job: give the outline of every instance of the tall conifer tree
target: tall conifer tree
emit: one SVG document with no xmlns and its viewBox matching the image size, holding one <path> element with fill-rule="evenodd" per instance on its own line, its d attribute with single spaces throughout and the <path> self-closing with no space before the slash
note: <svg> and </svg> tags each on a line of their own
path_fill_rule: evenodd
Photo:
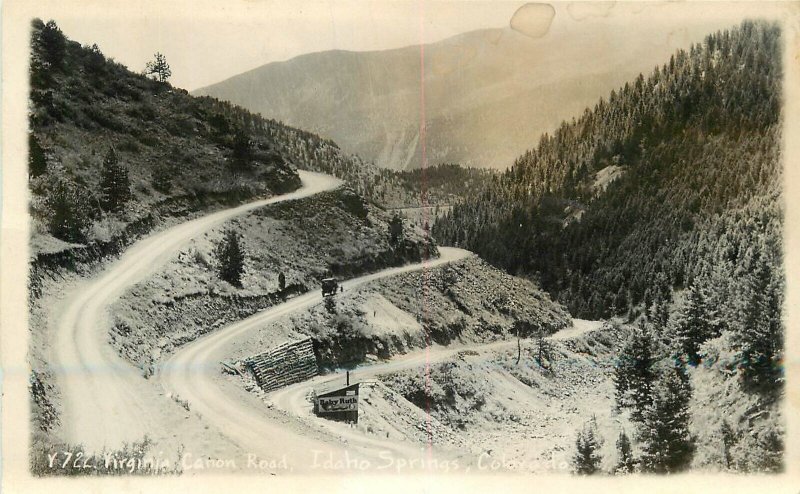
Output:
<svg viewBox="0 0 800 494">
<path fill-rule="evenodd" d="M 130 184 L 127 167 L 119 162 L 114 148 L 110 147 L 102 164 L 100 184 L 100 193 L 101 205 L 106 209 L 113 212 L 119 212 L 131 198 Z"/>
<path fill-rule="evenodd" d="M 223 280 L 228 282 L 235 287 L 241 287 L 241 277 L 244 272 L 245 253 L 239 237 L 234 230 L 227 230 L 222 241 L 218 244 L 215 252 L 217 260 L 219 277 Z"/>
<path fill-rule="evenodd" d="M 653 367 L 655 360 L 652 337 L 649 329 L 643 323 L 634 333 L 620 352 L 614 376 L 616 387 L 616 402 L 619 409 L 627 408 L 631 409 L 631 416 L 634 421 L 642 422 L 644 411 L 651 401 L 653 383 L 656 377 Z"/>
<path fill-rule="evenodd" d="M 699 347 L 702 343 L 714 336 L 710 322 L 711 316 L 707 303 L 707 298 L 699 280 L 695 279 L 688 289 L 684 305 L 676 316 L 674 327 L 680 349 L 687 357 L 689 365 L 696 365 L 700 362 Z"/>
<path fill-rule="evenodd" d="M 692 395 L 690 384 L 684 365 L 680 362 L 662 375 L 654 388 L 652 402 L 644 411 L 640 437 L 643 443 L 642 466 L 643 471 L 658 473 L 674 473 L 689 467 L 694 451 L 694 442 L 689 430 L 690 413 L 689 405 Z"/>
</svg>

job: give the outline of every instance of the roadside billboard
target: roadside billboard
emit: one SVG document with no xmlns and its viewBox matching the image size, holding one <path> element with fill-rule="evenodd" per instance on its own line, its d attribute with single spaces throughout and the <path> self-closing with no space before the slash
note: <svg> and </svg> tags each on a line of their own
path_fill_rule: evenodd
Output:
<svg viewBox="0 0 800 494">
<path fill-rule="evenodd" d="M 352 385 L 316 396 L 314 407 L 314 414 L 331 420 L 353 422 L 357 422 L 358 418 L 359 390 L 359 384 L 357 383 Z"/>
</svg>

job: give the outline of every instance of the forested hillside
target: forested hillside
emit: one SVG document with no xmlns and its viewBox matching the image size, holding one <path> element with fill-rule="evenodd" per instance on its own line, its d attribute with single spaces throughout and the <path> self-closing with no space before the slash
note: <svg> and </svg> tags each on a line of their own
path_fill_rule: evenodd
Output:
<svg viewBox="0 0 800 494">
<path fill-rule="evenodd" d="M 629 411 L 637 429 L 632 442 L 639 453 L 635 469 L 658 472 L 678 471 L 690 465 L 737 470 L 775 471 L 781 469 L 782 431 L 779 406 L 783 379 L 783 306 L 781 122 L 781 39 L 778 25 L 747 21 L 740 27 L 708 36 L 702 44 L 676 53 L 666 64 L 624 86 L 571 122 L 565 122 L 553 136 L 543 135 L 537 147 L 520 156 L 508 171 L 492 180 L 473 200 L 465 200 L 434 225 L 434 236 L 443 243 L 465 247 L 513 273 L 540 279 L 542 286 L 578 316 L 590 318 L 627 317 L 630 322 L 644 315 L 640 333 L 621 351 L 617 368 L 617 408 Z M 583 432 L 578 441 L 585 451 L 592 443 Z M 579 470 L 593 466 L 583 460 L 577 461 Z"/>
<path fill-rule="evenodd" d="M 474 196 L 476 192 L 480 190 L 485 182 L 491 179 L 497 172 L 493 170 L 465 167 L 452 163 L 444 163 L 432 166 L 401 171 L 380 170 L 385 182 L 394 184 L 402 190 L 410 192 L 412 196 L 417 201 L 400 204 L 397 199 L 390 196 L 392 189 L 384 190 L 381 199 L 393 205 L 409 207 L 420 206 L 423 192 L 425 196 L 425 203 L 432 205 L 452 204 L 466 197 Z"/>
<path fill-rule="evenodd" d="M 678 53 L 646 78 L 641 76 L 584 112 L 579 119 L 563 123 L 554 135 L 543 135 L 538 146 L 522 155 L 506 173 L 490 182 L 474 200 L 464 201 L 436 225 L 433 233 L 441 242 L 462 246 L 513 272 L 540 278 L 542 285 L 579 316 L 596 317 L 623 314 L 643 304 L 649 309 L 658 291 L 652 287 L 660 283 L 675 288 L 687 287 L 693 280 L 712 277 L 742 279 L 741 273 L 752 273 L 759 263 L 778 269 L 772 274 L 780 278 L 781 174 L 779 150 L 780 132 L 780 56 L 778 27 L 769 24 L 746 22 L 739 28 L 710 35 L 703 44 Z"/>
<path fill-rule="evenodd" d="M 327 173 L 346 180 L 359 194 L 377 204 L 388 208 L 411 207 L 421 206 L 423 193 L 427 205 L 449 204 L 471 195 L 480 188 L 481 183 L 497 172 L 462 166 L 458 164 L 444 163 L 426 167 L 424 171 L 420 169 L 401 171 L 383 169 L 355 155 L 348 155 L 334 142 L 307 131 L 286 126 L 270 118 L 264 122 L 265 131 L 276 140 L 278 149 L 303 168 Z M 218 101 L 209 97 L 200 97 L 212 101 Z"/>
</svg>

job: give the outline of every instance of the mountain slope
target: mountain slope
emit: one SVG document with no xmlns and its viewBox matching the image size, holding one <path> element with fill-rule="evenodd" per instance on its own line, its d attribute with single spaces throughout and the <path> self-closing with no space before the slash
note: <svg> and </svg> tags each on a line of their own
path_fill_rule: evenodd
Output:
<svg viewBox="0 0 800 494">
<path fill-rule="evenodd" d="M 662 271 L 675 286 L 684 286 L 708 267 L 710 246 L 722 236 L 735 246 L 730 262 L 740 261 L 754 238 L 742 238 L 741 226 L 755 221 L 759 233 L 772 237 L 779 231 L 780 162 L 779 158 L 780 74 L 779 31 L 769 25 L 746 23 L 739 29 L 716 34 L 687 52 L 681 50 L 648 78 L 640 77 L 599 102 L 574 123 L 565 123 L 551 136 L 543 135 L 538 146 L 519 157 L 513 167 L 486 187 L 476 200 L 468 200 L 455 207 L 451 216 L 437 223 L 434 234 L 444 242 L 464 246 L 511 271 L 540 276 L 544 287 L 569 304 L 574 313 L 591 317 L 608 316 L 613 304 L 619 312 L 641 303 L 658 273 Z"/>
<path fill-rule="evenodd" d="M 102 54 L 96 46 L 86 46 L 66 38 L 55 23 L 35 20 L 32 27 L 29 156 L 32 228 L 32 294 L 36 296 L 41 272 L 118 253 L 128 243 L 175 217 L 184 217 L 254 198 L 289 191 L 301 185 L 295 168 L 319 171 L 349 180 L 359 194 L 374 198 L 388 190 L 403 198 L 408 197 L 399 181 L 380 176 L 380 170 L 344 153 L 334 142 L 250 113 L 245 109 L 207 97 L 191 97 L 186 91 L 132 72 Z"/>
<path fill-rule="evenodd" d="M 562 120 L 581 111 L 596 98 L 648 68 L 690 40 L 699 39 L 709 29 L 690 25 L 679 35 L 633 27 L 622 32 L 609 28 L 589 28 L 578 31 L 556 30 L 544 38 L 534 39 L 507 28 L 475 31 L 424 46 L 424 74 L 420 72 L 421 51 L 419 46 L 372 52 L 329 51 L 300 56 L 285 62 L 274 62 L 194 92 L 229 101 L 259 113 L 336 140 L 347 151 L 386 168 L 414 168 L 420 166 L 420 81 L 423 77 L 428 162 L 456 162 L 469 165 L 505 168 L 526 148 L 533 137 L 556 126 Z"/>
<path fill-rule="evenodd" d="M 33 22 L 30 107 L 30 171 L 31 208 L 34 221 L 34 255 L 48 251 L 47 247 L 65 243 L 101 245 L 131 234 L 140 234 L 152 227 L 156 214 L 186 214 L 217 204 L 292 190 L 301 184 L 290 158 L 276 150 L 277 142 L 258 128 L 263 120 L 230 105 L 192 97 L 184 91 L 135 73 L 105 57 L 95 46 L 87 47 L 65 38 L 55 23 Z"/>
<path fill-rule="evenodd" d="M 554 133 L 542 137 L 538 145 L 518 158 L 513 167 L 434 224 L 434 236 L 443 243 L 465 247 L 512 272 L 539 279 L 542 286 L 577 316 L 593 318 L 621 315 L 640 320 L 661 361 L 677 368 L 689 368 L 695 399 L 685 401 L 697 443 L 701 445 L 695 463 L 722 469 L 772 471 L 781 470 L 784 426 L 780 408 L 783 386 L 784 324 L 782 318 L 785 276 L 782 247 L 783 216 L 781 150 L 781 31 L 776 24 L 749 21 L 736 28 L 708 36 L 703 44 L 678 52 L 646 78 L 641 76 Z M 712 457 L 705 446 L 724 442 L 726 455 Z"/>
</svg>

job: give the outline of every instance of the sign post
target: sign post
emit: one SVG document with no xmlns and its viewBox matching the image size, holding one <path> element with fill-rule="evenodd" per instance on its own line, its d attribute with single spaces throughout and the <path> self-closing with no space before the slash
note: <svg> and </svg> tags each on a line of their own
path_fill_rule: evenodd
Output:
<svg viewBox="0 0 800 494">
<path fill-rule="evenodd" d="M 357 423 L 358 419 L 359 389 L 359 382 L 334 391 L 318 395 L 315 400 L 314 407 L 314 413 L 318 416 L 331 420 L 338 421 Z"/>
</svg>

